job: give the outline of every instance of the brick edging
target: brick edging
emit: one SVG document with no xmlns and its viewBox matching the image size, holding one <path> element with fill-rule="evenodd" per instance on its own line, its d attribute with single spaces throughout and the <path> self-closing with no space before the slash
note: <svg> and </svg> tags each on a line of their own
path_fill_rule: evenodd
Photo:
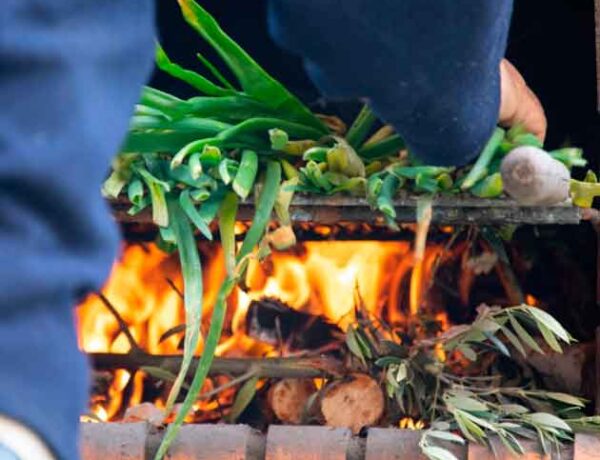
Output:
<svg viewBox="0 0 600 460">
<path fill-rule="evenodd" d="M 423 460 L 418 447 L 420 432 L 390 428 L 370 428 L 365 439 L 351 435 L 349 429 L 318 426 L 293 426 L 271 425 L 266 436 L 246 425 L 184 425 L 168 454 L 166 460 Z M 145 423 L 82 423 L 81 460 L 152 460 L 164 432 Z M 600 435 L 577 434 L 574 445 L 566 447 L 561 453 L 560 460 L 600 460 Z M 499 442 L 495 442 L 496 456 L 486 448 L 478 445 L 461 446 L 450 444 L 446 445 L 459 460 L 514 460 Z M 536 442 L 522 442 L 527 451 L 526 459 L 554 460 L 542 455 Z"/>
</svg>

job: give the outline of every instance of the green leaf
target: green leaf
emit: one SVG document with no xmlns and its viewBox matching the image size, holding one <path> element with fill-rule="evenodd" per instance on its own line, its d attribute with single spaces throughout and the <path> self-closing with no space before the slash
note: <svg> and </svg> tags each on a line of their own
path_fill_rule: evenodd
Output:
<svg viewBox="0 0 600 460">
<path fill-rule="evenodd" d="M 503 191 L 503 183 L 502 178 L 500 173 L 495 173 L 486 177 L 473 186 L 470 192 L 474 195 L 481 198 L 495 198 L 501 195 Z"/>
<path fill-rule="evenodd" d="M 170 186 L 165 182 L 158 179 L 151 174 L 143 167 L 136 168 L 136 170 L 140 175 L 148 188 L 150 193 L 152 204 L 153 219 L 154 223 L 160 227 L 165 227 L 169 226 L 169 213 L 166 200 L 165 193 L 166 192 L 170 191 Z"/>
<path fill-rule="evenodd" d="M 206 238 L 210 241 L 212 241 L 213 237 L 211 232 L 207 224 L 201 216 L 195 206 L 191 198 L 189 190 L 185 190 L 180 193 L 180 197 L 179 202 L 181 207 L 184 211 L 190 220 L 202 234 Z"/>
<path fill-rule="evenodd" d="M 447 431 L 433 430 L 429 430 L 424 433 L 425 436 L 430 436 L 439 439 L 456 443 L 461 444 L 465 444 L 465 440 L 460 436 L 453 433 Z"/>
<path fill-rule="evenodd" d="M 239 195 L 242 200 L 246 198 L 250 193 L 254 184 L 258 169 L 258 157 L 255 151 L 246 149 L 242 153 L 240 164 L 233 180 L 232 187 L 235 192 Z"/>
<path fill-rule="evenodd" d="M 320 120 L 305 106 L 282 85 L 272 77 L 263 69 L 236 43 L 221 29 L 215 19 L 202 7 L 192 0 L 178 0 L 185 19 L 214 49 L 220 56 L 237 78 L 245 93 L 262 102 L 267 106 L 291 118 L 313 127 L 326 134 L 327 130 Z"/>
<path fill-rule="evenodd" d="M 548 152 L 553 158 L 561 162 L 570 169 L 573 167 L 583 167 L 587 165 L 587 160 L 583 156 L 583 150 L 579 148 L 568 147 Z"/>
<path fill-rule="evenodd" d="M 563 420 L 551 414 L 539 412 L 528 415 L 527 417 L 536 424 L 541 425 L 547 427 L 556 428 L 568 432 L 572 431 L 569 425 Z"/>
<path fill-rule="evenodd" d="M 523 447 L 516 437 L 510 433 L 505 431 L 501 431 L 498 433 L 501 441 L 509 451 L 516 455 L 523 455 L 525 452 Z"/>
<path fill-rule="evenodd" d="M 389 366 L 393 364 L 399 364 L 403 362 L 403 359 L 398 357 L 392 356 L 386 356 L 380 358 L 375 361 L 375 365 L 382 368 Z"/>
<path fill-rule="evenodd" d="M 457 347 L 457 350 L 461 352 L 467 359 L 473 362 L 477 361 L 477 354 L 472 348 L 465 344 L 462 344 Z"/>
<path fill-rule="evenodd" d="M 562 348 L 557 340 L 555 335 L 542 323 L 538 322 L 537 325 L 544 339 L 553 351 L 560 353 L 562 353 Z"/>
<path fill-rule="evenodd" d="M 348 348 L 351 352 L 353 354 L 361 360 L 365 364 L 367 363 L 363 354 L 363 351 L 358 341 L 355 329 L 351 325 L 346 332 L 345 341 Z"/>
<path fill-rule="evenodd" d="M 224 158 L 220 163 L 218 168 L 218 172 L 221 179 L 223 183 L 227 185 L 231 183 L 239 170 L 239 164 L 235 160 L 228 158 Z"/>
<path fill-rule="evenodd" d="M 104 197 L 115 199 L 117 198 L 126 184 L 128 183 L 129 179 L 122 171 L 114 170 L 110 175 L 104 182 L 102 188 L 102 193 Z"/>
<path fill-rule="evenodd" d="M 562 340 L 567 343 L 571 343 L 572 339 L 570 335 L 556 319 L 546 312 L 536 307 L 524 306 L 523 308 L 535 318 L 537 322 L 543 324 Z"/>
<path fill-rule="evenodd" d="M 217 214 L 226 193 L 225 187 L 221 187 L 211 193 L 210 197 L 200 205 L 199 212 L 198 210 L 200 216 L 208 226 L 215 218 Z"/>
<path fill-rule="evenodd" d="M 208 59 L 204 57 L 201 53 L 197 52 L 196 56 L 198 59 L 209 71 L 224 87 L 233 90 L 235 90 L 234 86 L 227 80 L 224 76 Z"/>
<path fill-rule="evenodd" d="M 134 179 L 129 183 L 127 191 L 129 201 L 136 206 L 140 206 L 144 198 L 144 187 L 142 181 L 139 179 Z"/>
<path fill-rule="evenodd" d="M 464 413 L 458 410 L 454 410 L 452 413 L 459 428 L 463 435 L 469 440 L 473 442 L 481 442 L 485 438 L 485 434 L 483 430 L 478 425 L 474 423 L 463 415 Z"/>
<path fill-rule="evenodd" d="M 365 104 L 347 132 L 346 137 L 347 142 L 356 150 L 364 141 L 367 135 L 377 120 L 377 118 L 366 104 Z"/>
<path fill-rule="evenodd" d="M 233 277 L 234 275 L 236 263 L 235 254 L 235 245 L 236 245 L 234 229 L 238 206 L 238 198 L 236 194 L 232 192 L 228 192 L 223 199 L 219 212 L 219 223 L 221 238 L 221 243 L 224 254 L 226 271 L 228 275 Z"/>
<path fill-rule="evenodd" d="M 523 346 L 519 340 L 506 326 L 502 326 L 501 329 L 502 332 L 507 338 L 513 346 L 516 349 L 520 352 L 522 356 L 526 357 L 526 352 Z"/>
<path fill-rule="evenodd" d="M 391 155 L 397 154 L 406 147 L 404 140 L 399 135 L 395 134 L 377 142 L 364 146 L 357 152 L 360 157 L 367 160 L 373 160 L 387 157 Z"/>
<path fill-rule="evenodd" d="M 570 405 L 578 407 L 585 407 L 585 401 L 584 399 L 567 394 L 558 392 L 543 392 L 548 398 Z"/>
<path fill-rule="evenodd" d="M 268 131 L 269 137 L 271 143 L 271 147 L 273 150 L 282 151 L 289 141 L 289 137 L 287 133 L 283 130 L 278 128 L 273 128 Z"/>
<path fill-rule="evenodd" d="M 483 412 L 488 410 L 487 405 L 483 403 L 472 398 L 461 396 L 450 396 L 452 397 L 447 397 L 446 402 L 448 404 L 464 411 L 475 412 Z"/>
<path fill-rule="evenodd" d="M 366 358 L 372 358 L 372 354 L 371 347 L 370 347 L 368 339 L 364 336 L 364 334 L 360 329 L 356 329 L 355 332 L 356 337 L 363 354 Z"/>
<path fill-rule="evenodd" d="M 509 357 L 511 356 L 509 351 L 505 344 L 494 335 L 492 333 L 486 332 L 484 334 L 497 350 L 501 352 L 505 356 Z"/>
<path fill-rule="evenodd" d="M 256 204 L 254 217 L 252 224 L 243 241 L 236 259 L 237 263 L 248 255 L 260 241 L 270 219 L 278 193 L 281 179 L 281 166 L 279 162 L 273 161 L 268 161 L 267 166 L 264 184 Z"/>
<path fill-rule="evenodd" d="M 458 460 L 454 454 L 448 450 L 440 447 L 434 446 L 423 446 L 422 449 L 423 454 L 431 460 Z"/>
<path fill-rule="evenodd" d="M 538 344 L 533 338 L 523 327 L 515 317 L 512 314 L 508 313 L 507 314 L 512 327 L 521 340 L 523 342 L 529 346 L 533 350 L 541 354 L 545 354 L 543 351 Z"/>
<path fill-rule="evenodd" d="M 159 69 L 178 79 L 182 80 L 202 93 L 211 96 L 222 96 L 235 95 L 237 91 L 226 88 L 219 87 L 203 76 L 193 71 L 186 69 L 171 61 L 161 46 L 157 43 L 156 48 L 155 61 Z"/>
<path fill-rule="evenodd" d="M 199 341 L 200 325 L 202 314 L 203 290 L 201 264 L 193 232 L 190 223 L 176 198 L 169 198 L 168 204 L 170 225 L 174 235 L 179 251 L 179 255 L 184 282 L 184 302 L 186 325 L 182 363 L 176 379 L 171 389 L 164 409 L 167 414 L 171 413 L 173 406 L 176 401 L 184 381 L 186 377 Z"/>
<path fill-rule="evenodd" d="M 217 296 L 211 319 L 210 327 L 201 357 L 189 390 L 175 419 L 168 427 L 155 456 L 153 460 L 163 460 L 170 446 L 177 435 L 184 420 L 194 404 L 208 373 L 213 361 L 216 348 L 224 325 L 226 306 L 226 299 L 232 291 L 236 283 L 234 278 L 228 277 L 222 284 Z"/>
<path fill-rule="evenodd" d="M 517 404 L 501 404 L 500 409 L 503 413 L 508 414 L 521 414 L 528 413 L 529 409 L 521 405 Z"/>
<path fill-rule="evenodd" d="M 460 188 L 464 191 L 469 189 L 475 185 L 479 181 L 486 176 L 490 162 L 492 161 L 500 144 L 504 138 L 505 134 L 504 130 L 500 128 L 496 128 L 488 142 L 483 149 L 475 163 L 463 181 Z"/>
<path fill-rule="evenodd" d="M 230 412 L 227 418 L 230 423 L 234 423 L 250 403 L 255 396 L 257 388 L 256 387 L 259 379 L 258 376 L 254 376 L 245 382 L 238 391 Z"/>
</svg>

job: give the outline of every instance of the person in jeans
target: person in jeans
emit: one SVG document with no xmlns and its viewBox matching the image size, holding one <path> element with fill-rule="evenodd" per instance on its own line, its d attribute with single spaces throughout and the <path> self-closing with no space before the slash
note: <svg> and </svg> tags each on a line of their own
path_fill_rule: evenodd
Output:
<svg viewBox="0 0 600 460">
<path fill-rule="evenodd" d="M 112 157 L 118 150 L 140 91 L 151 73 L 154 42 L 153 4 L 151 0 L 3 0 L 0 14 L 0 460 L 78 459 L 78 416 L 86 410 L 89 380 L 87 363 L 78 349 L 72 309 L 84 295 L 102 284 L 117 253 L 118 233 L 99 191 Z M 505 124 L 521 123 L 543 138 L 545 131 L 544 111 L 517 71 L 503 59 L 512 7 L 511 0 L 270 0 L 269 21 L 272 36 L 283 47 L 304 57 L 309 74 L 325 96 L 365 97 L 382 119 L 394 125 L 413 153 L 427 163 L 461 165 L 476 157 L 498 121 Z"/>
</svg>

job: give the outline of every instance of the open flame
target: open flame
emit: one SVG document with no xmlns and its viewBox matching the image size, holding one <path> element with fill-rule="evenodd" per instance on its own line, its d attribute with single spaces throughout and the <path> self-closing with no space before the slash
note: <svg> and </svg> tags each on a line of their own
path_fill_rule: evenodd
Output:
<svg viewBox="0 0 600 460">
<path fill-rule="evenodd" d="M 321 315 L 344 330 L 354 322 L 357 293 L 365 308 L 375 316 L 385 318 L 388 323 L 400 323 L 416 313 L 426 301 L 425 293 L 436 261 L 442 252 L 442 247 L 434 245 L 427 246 L 423 260 L 415 266 L 411 244 L 403 241 L 324 241 L 303 243 L 288 251 L 272 253 L 262 264 L 252 259 L 245 280 L 246 290 L 236 289 L 229 301 L 228 309 L 229 327 L 216 353 L 222 356 L 258 356 L 273 355 L 281 351 L 270 345 L 259 342 L 246 334 L 245 321 L 250 302 L 267 297 L 275 298 L 296 310 Z M 177 255 L 165 254 L 152 244 L 144 245 L 131 243 L 124 246 L 121 259 L 116 263 L 102 293 L 126 323 L 137 344 L 151 354 L 180 354 L 181 332 L 162 337 L 184 321 L 183 301 L 181 297 L 182 281 Z M 98 296 L 92 295 L 85 300 L 78 310 L 80 348 L 87 352 L 127 353 L 132 348 L 117 320 Z M 92 402 L 91 412 L 101 420 L 114 420 L 124 409 L 123 405 L 136 405 L 142 400 L 144 373 L 139 371 L 134 375 L 125 370 L 118 370 L 115 374 L 106 399 Z M 203 331 L 212 310 L 218 289 L 225 276 L 223 255 L 219 245 L 203 245 L 201 251 L 203 262 L 204 294 Z M 447 325 L 446 312 L 434 312 L 435 319 Z M 124 388 L 132 385 L 127 401 L 123 400 Z M 209 402 L 204 401 L 197 406 L 207 411 Z M 160 397 L 155 401 L 160 408 L 163 402 Z"/>
</svg>

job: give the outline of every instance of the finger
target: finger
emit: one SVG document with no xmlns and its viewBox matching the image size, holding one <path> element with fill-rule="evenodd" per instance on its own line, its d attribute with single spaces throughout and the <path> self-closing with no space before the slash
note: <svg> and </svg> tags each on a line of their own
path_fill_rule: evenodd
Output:
<svg viewBox="0 0 600 460">
<path fill-rule="evenodd" d="M 537 96 L 532 92 L 519 72 L 509 61 L 503 60 L 500 65 L 501 87 L 501 101 L 499 115 L 499 123 L 503 126 L 509 127 L 521 124 L 528 131 L 534 134 L 543 142 L 546 134 L 547 122 L 543 108 Z"/>
</svg>

